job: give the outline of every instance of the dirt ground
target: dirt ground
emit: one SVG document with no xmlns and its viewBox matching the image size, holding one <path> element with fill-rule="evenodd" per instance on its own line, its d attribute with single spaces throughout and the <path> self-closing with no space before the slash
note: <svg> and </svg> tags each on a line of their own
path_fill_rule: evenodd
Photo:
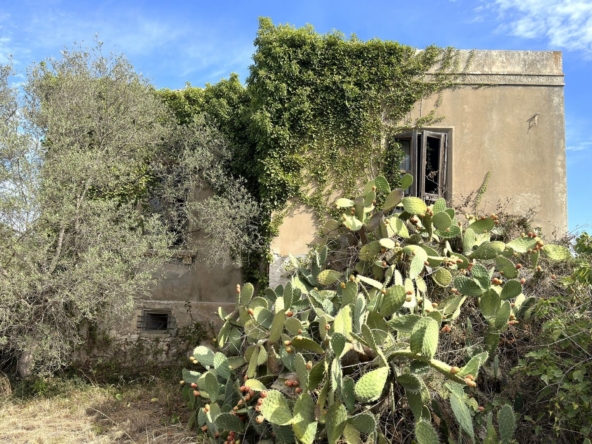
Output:
<svg viewBox="0 0 592 444">
<path fill-rule="evenodd" d="M 0 444 L 56 444 L 60 443 L 85 444 L 126 443 L 149 444 L 170 444 L 195 443 L 197 433 L 187 431 L 185 414 L 186 409 L 177 386 L 156 380 L 145 384 L 133 384 L 120 386 L 91 384 L 79 384 L 62 387 L 57 394 L 51 393 L 42 393 L 33 397 L 23 398 L 7 392 L 0 394 Z"/>
</svg>

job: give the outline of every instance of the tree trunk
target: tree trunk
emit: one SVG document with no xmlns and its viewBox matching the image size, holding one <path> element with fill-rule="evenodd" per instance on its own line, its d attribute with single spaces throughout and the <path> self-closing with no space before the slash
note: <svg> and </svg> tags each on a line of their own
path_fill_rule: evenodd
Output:
<svg viewBox="0 0 592 444">
<path fill-rule="evenodd" d="M 27 350 L 23 351 L 18 359 L 17 364 L 17 371 L 18 375 L 21 379 L 25 379 L 31 376 L 33 370 L 34 364 L 33 356 L 35 351 L 32 349 Z"/>
</svg>

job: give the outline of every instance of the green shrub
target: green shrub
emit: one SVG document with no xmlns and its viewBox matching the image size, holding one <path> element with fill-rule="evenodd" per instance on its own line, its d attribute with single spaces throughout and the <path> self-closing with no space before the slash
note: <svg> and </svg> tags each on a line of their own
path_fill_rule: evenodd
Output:
<svg viewBox="0 0 592 444">
<path fill-rule="evenodd" d="M 275 442 L 360 442 L 363 436 L 374 442 L 408 441 L 410 432 L 398 429 L 397 420 L 413 417 L 416 442 L 422 443 L 485 438 L 484 442 L 511 442 L 517 423 L 512 408 L 507 405 L 480 407 L 476 399 L 488 358 L 495 354 L 503 331 L 530 316 L 536 299 L 524 296 L 521 276 L 528 267 L 541 274 L 539 259 L 563 260 L 571 257 L 567 247 L 546 244 L 532 232 L 506 243 L 494 239 L 499 220 L 495 214 L 478 217 L 469 214 L 463 222 L 442 198 L 430 205 L 416 197 L 405 197 L 401 188 L 393 190 L 381 175 L 366 185 L 362 195 L 353 199 L 340 198 L 335 202 L 341 213 L 341 221 L 329 220 L 322 231 L 323 243 L 312 253 L 308 267 L 294 260 L 295 273 L 287 284 L 255 295 L 251 283 L 237 289 L 237 306 L 231 314 L 218 310 L 224 323 L 217 337 L 218 353 L 199 345 L 190 357 L 197 369 L 183 371 L 182 393 L 193 412 L 191 423 L 218 442 L 275 438 Z M 476 321 L 471 331 L 479 339 L 465 349 L 466 353 L 449 353 L 450 337 L 459 330 L 460 315 L 470 311 Z M 402 178 L 402 189 L 407 188 L 413 179 L 407 175 Z M 497 412 L 494 426 L 493 409 Z"/>
<path fill-rule="evenodd" d="M 583 233 L 576 240 L 574 249 L 577 254 L 576 258 L 570 261 L 568 275 L 554 283 L 553 288 L 554 293 L 549 297 L 539 299 L 534 308 L 534 322 L 540 326 L 536 342 L 530 347 L 535 349 L 527 353 L 512 372 L 514 377 L 524 381 L 523 385 L 529 388 L 529 397 L 532 401 L 528 407 L 529 415 L 524 418 L 532 424 L 536 435 L 542 437 L 550 431 L 558 442 L 580 442 L 584 439 L 592 439 L 592 426 L 589 421 L 592 414 L 592 385 L 588 377 L 592 374 L 592 275 L 591 271 L 592 259 L 592 251 L 589 234 Z"/>
</svg>

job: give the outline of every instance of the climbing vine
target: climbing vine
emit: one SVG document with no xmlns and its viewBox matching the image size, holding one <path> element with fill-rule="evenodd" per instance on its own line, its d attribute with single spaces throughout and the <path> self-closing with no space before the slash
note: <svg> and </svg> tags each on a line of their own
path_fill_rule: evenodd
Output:
<svg viewBox="0 0 592 444">
<path fill-rule="evenodd" d="M 456 50 L 431 46 L 421 51 L 396 42 L 373 39 L 365 42 L 354 36 L 348 38 L 338 32 L 321 35 L 310 26 L 298 28 L 288 25 L 274 25 L 270 19 L 262 18 L 255 42 L 256 49 L 248 78 L 244 87 L 234 73 L 228 80 L 201 88 L 188 87 L 181 91 L 160 91 L 161 95 L 174 111 L 181 123 L 200 113 L 206 113 L 215 121 L 232 144 L 235 156 L 231 173 L 246 178 L 248 188 L 261 204 L 265 214 L 262 220 L 262 234 L 270 241 L 280 223 L 272 221 L 272 214 L 281 215 L 289 202 L 303 202 L 312 208 L 322 221 L 333 193 L 353 194 L 360 183 L 360 173 L 370 178 L 381 172 L 397 187 L 399 179 L 398 168 L 402 155 L 393 137 L 404 129 L 419 127 L 436 121 L 435 109 L 416 120 L 409 118 L 412 107 L 421 99 L 441 92 L 455 84 L 458 74 Z"/>
</svg>

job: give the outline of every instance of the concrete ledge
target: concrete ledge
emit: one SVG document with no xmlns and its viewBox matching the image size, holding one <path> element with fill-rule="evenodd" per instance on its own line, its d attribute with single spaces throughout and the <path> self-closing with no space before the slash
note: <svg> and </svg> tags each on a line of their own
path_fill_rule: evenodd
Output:
<svg viewBox="0 0 592 444">
<path fill-rule="evenodd" d="M 469 74 L 491 74 L 514 75 L 522 76 L 525 75 L 552 75 L 559 76 L 563 75 L 562 66 L 562 53 L 559 51 L 517 51 L 495 50 L 461 50 L 459 54 L 460 60 L 460 66 L 464 67 L 472 51 L 473 56 L 468 71 Z"/>
</svg>

